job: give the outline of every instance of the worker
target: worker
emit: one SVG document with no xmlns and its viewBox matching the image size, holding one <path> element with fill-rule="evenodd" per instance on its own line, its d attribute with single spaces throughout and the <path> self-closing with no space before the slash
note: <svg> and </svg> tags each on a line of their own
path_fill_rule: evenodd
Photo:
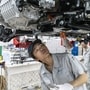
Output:
<svg viewBox="0 0 90 90">
<path fill-rule="evenodd" d="M 43 88 L 40 90 L 87 90 L 85 83 L 86 83 L 88 79 L 85 68 L 83 67 L 79 61 L 70 54 L 66 53 L 67 52 L 63 53 L 51 54 L 45 44 L 43 44 L 43 43 L 40 39 L 36 39 L 38 40 L 33 41 L 31 45 L 29 46 L 28 50 L 30 57 L 34 58 L 37 61 L 41 62 L 42 64 L 40 71 L 41 84 L 41 88 Z"/>
<path fill-rule="evenodd" d="M 88 46 L 88 40 L 84 39 L 86 40 L 82 40 L 81 39 L 80 44 L 82 47 L 82 53 L 85 66 L 87 67 L 88 63 L 90 60 L 90 46 Z"/>
<path fill-rule="evenodd" d="M 86 83 L 88 90 L 90 90 L 90 46 L 88 44 L 88 40 L 86 38 L 85 40 L 81 40 L 80 43 L 82 47 L 82 54 L 83 58 L 82 56 L 83 63 L 86 67 L 87 68 L 88 80 L 87 85 Z"/>
</svg>

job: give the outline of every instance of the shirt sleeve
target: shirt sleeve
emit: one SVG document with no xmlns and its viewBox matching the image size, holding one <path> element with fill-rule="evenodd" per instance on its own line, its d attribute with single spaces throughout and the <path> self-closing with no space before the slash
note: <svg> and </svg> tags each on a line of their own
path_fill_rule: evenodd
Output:
<svg viewBox="0 0 90 90">
<path fill-rule="evenodd" d="M 68 54 L 69 61 L 71 66 L 71 69 L 75 77 L 79 77 L 77 76 L 80 75 L 86 72 L 87 70 L 85 66 L 78 60 L 72 55 L 70 54 Z"/>
</svg>

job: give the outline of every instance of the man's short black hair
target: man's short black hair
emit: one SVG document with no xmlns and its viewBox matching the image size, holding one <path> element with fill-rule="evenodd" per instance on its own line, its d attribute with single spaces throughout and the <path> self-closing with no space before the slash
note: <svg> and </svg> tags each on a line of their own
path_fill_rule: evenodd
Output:
<svg viewBox="0 0 90 90">
<path fill-rule="evenodd" d="M 82 40 L 79 42 L 82 43 L 83 41 L 84 44 L 88 44 L 88 40 L 86 39 Z"/>
<path fill-rule="evenodd" d="M 34 46 L 37 44 L 42 44 L 42 41 L 39 39 L 37 39 L 31 43 L 28 48 L 28 53 L 30 57 L 35 58 L 35 56 L 33 54 Z"/>
</svg>

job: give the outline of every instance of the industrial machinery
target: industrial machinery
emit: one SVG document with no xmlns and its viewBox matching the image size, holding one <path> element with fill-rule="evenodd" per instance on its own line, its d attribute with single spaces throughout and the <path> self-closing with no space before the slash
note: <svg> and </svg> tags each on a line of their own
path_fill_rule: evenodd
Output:
<svg viewBox="0 0 90 90">
<path fill-rule="evenodd" d="M 73 31 L 82 29 L 84 31 L 88 31 L 89 33 L 90 25 L 90 0 L 0 0 L 0 34 L 0 40 L 6 42 L 8 41 L 15 36 L 18 35 L 24 34 L 35 35 L 46 32 L 54 32 L 54 28 L 64 28 L 64 30 L 66 29 L 73 30 Z M 83 31 L 79 32 L 82 33 L 82 32 Z"/>
</svg>

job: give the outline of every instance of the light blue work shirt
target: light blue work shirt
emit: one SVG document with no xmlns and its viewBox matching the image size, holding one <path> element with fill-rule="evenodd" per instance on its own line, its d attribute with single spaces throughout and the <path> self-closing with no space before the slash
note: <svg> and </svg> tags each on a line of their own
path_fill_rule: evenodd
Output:
<svg viewBox="0 0 90 90">
<path fill-rule="evenodd" d="M 88 78 L 87 86 L 88 90 L 90 90 L 90 47 L 89 47 L 84 51 L 83 56 L 84 62 L 82 63 L 86 66 L 87 70 Z"/>
<path fill-rule="evenodd" d="M 55 84 L 59 85 L 62 84 L 67 83 L 74 80 L 76 78 L 81 74 L 82 74 L 85 72 L 85 68 L 84 68 L 82 64 L 81 66 L 81 63 L 75 58 L 70 54 L 64 53 L 61 53 L 57 54 L 52 54 L 54 64 L 53 67 L 52 73 L 51 73 L 45 68 L 44 64 L 42 65 L 40 70 L 41 84 L 42 90 L 50 90 L 50 86 L 51 87 Z M 74 88 L 74 90 L 87 90 L 86 87 L 86 86 L 84 83 L 83 85 L 78 87 Z"/>
<path fill-rule="evenodd" d="M 89 67 L 90 69 L 90 47 L 89 47 L 84 51 L 83 55 L 84 63 L 83 61 L 84 64 L 87 68 L 88 69 L 90 70 Z"/>
</svg>

